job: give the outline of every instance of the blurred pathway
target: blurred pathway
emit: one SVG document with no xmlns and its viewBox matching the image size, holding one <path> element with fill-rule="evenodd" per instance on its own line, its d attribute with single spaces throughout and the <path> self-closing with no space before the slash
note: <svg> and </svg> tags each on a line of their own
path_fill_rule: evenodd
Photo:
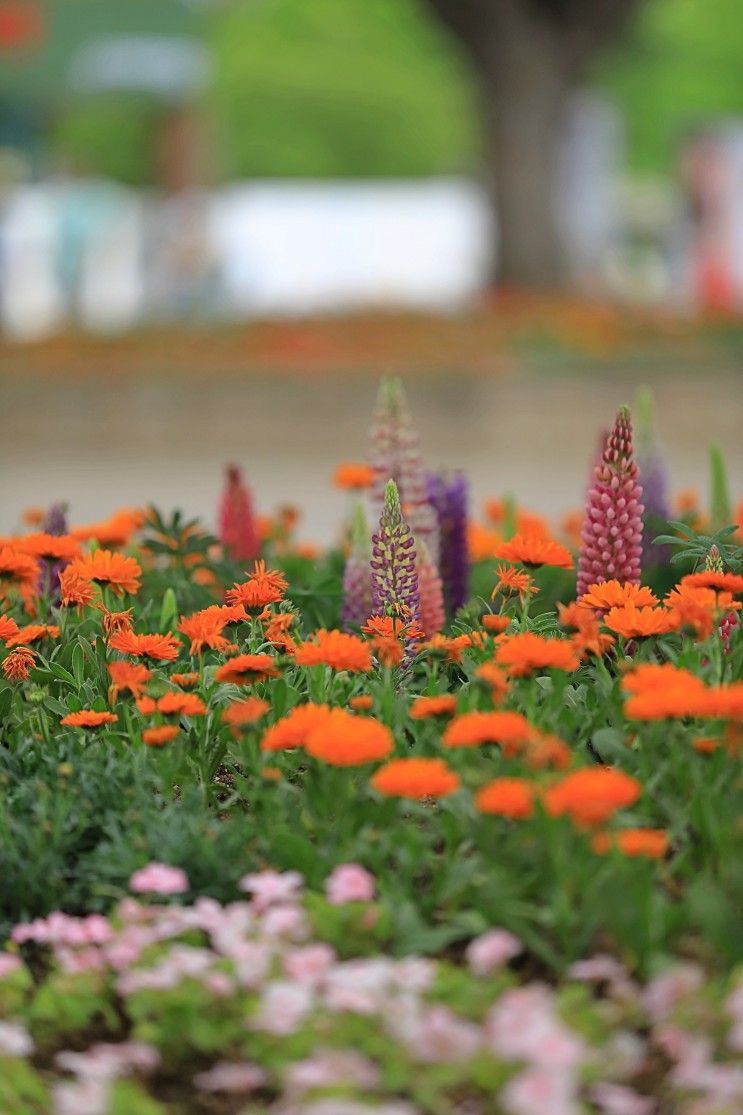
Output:
<svg viewBox="0 0 743 1115">
<path fill-rule="evenodd" d="M 59 380 L 24 376 L 20 357 L 17 376 L 2 376 L 3 435 L 0 441 L 0 532 L 16 529 L 23 507 L 67 499 L 77 522 L 104 516 L 118 506 L 154 501 L 166 510 L 178 506 L 213 523 L 223 464 L 230 459 L 243 464 L 261 510 L 268 510 L 283 500 L 303 508 L 302 538 L 323 542 L 331 540 L 346 506 L 346 495 L 331 488 L 330 477 L 339 460 L 364 460 L 377 381 L 360 375 L 307 379 L 230 375 L 224 378 Z M 650 377 L 631 368 L 580 376 L 507 372 L 495 377 L 480 375 L 414 377 L 407 387 L 424 454 L 431 466 L 465 468 L 471 477 L 476 500 L 509 492 L 530 508 L 553 515 L 580 504 L 599 430 L 610 422 L 616 406 L 632 399 L 635 388 Z M 696 378 L 667 371 L 653 376 L 659 434 L 666 451 L 675 489 L 694 485 L 707 492 L 707 443 L 717 440 L 726 452 L 735 498 L 743 498 L 743 391 L 738 380 L 722 371 Z"/>
</svg>

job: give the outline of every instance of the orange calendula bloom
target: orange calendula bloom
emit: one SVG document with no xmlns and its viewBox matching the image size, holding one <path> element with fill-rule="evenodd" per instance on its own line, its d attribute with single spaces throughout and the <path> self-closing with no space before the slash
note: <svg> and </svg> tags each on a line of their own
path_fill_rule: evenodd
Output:
<svg viewBox="0 0 743 1115">
<path fill-rule="evenodd" d="M 266 766 L 261 769 L 261 774 L 264 779 L 275 782 L 280 781 L 282 777 L 282 772 L 278 767 Z"/>
<path fill-rule="evenodd" d="M 505 595 L 510 595 L 517 592 L 522 603 L 527 594 L 534 595 L 539 591 L 528 574 L 514 566 L 499 564 L 496 569 L 497 580 L 490 599 L 494 599 L 499 592 Z"/>
<path fill-rule="evenodd" d="M 694 631 L 698 638 L 703 639 L 709 637 L 718 625 L 721 613 L 740 610 L 741 606 L 728 591 L 717 592 L 709 587 L 694 587 L 682 583 L 671 591 L 666 597 L 664 603 L 677 615 L 680 627 L 688 628 Z"/>
<path fill-rule="evenodd" d="M 679 585 L 694 588 L 710 588 L 716 591 L 726 591 L 736 595 L 743 594 L 743 575 L 727 572 L 716 572 L 711 570 L 685 575 Z"/>
<path fill-rule="evenodd" d="M 473 645 L 470 635 L 466 634 L 454 637 L 449 637 L 440 634 L 436 634 L 418 646 L 418 650 L 440 655 L 455 663 L 461 662 L 463 650 Z"/>
<path fill-rule="evenodd" d="M 111 685 L 109 689 L 109 703 L 114 703 L 120 692 L 128 691 L 136 698 L 141 696 L 147 683 L 152 678 L 152 671 L 142 664 L 132 664 L 126 661 L 119 660 L 108 663 L 108 671 L 111 678 Z"/>
<path fill-rule="evenodd" d="M 272 677 L 281 676 L 273 657 L 267 654 L 242 654 L 232 658 L 226 663 L 219 667 L 215 674 L 215 680 L 226 683 L 243 684 L 250 684 Z"/>
<path fill-rule="evenodd" d="M 77 559 L 70 564 L 69 572 L 100 585 L 107 584 L 118 596 L 125 592 L 135 594 L 141 586 L 141 568 L 136 560 L 121 553 L 104 549 L 98 549 Z"/>
<path fill-rule="evenodd" d="M 11 618 L 4 615 L 0 615 L 0 642 L 4 642 L 12 638 L 18 634 L 19 630 L 17 623 Z"/>
<path fill-rule="evenodd" d="M 603 824 L 617 810 L 632 804 L 640 797 L 642 786 L 638 780 L 619 770 L 604 767 L 582 769 L 568 774 L 544 793 L 545 810 L 552 816 L 569 815 L 574 823 L 582 827 L 590 827 Z"/>
<path fill-rule="evenodd" d="M 170 691 L 157 700 L 157 710 L 164 715 L 204 716 L 208 709 L 202 699 L 195 694 Z"/>
<path fill-rule="evenodd" d="M 63 606 L 76 606 L 80 609 L 92 603 L 95 595 L 92 583 L 85 577 L 80 576 L 68 567 L 59 574 L 61 602 Z"/>
<path fill-rule="evenodd" d="M 606 610 L 631 604 L 637 607 L 648 607 L 658 604 L 658 599 L 649 588 L 628 582 L 620 582 L 615 579 L 591 585 L 588 591 L 579 600 L 580 605 L 591 608 L 602 610 Z"/>
<path fill-rule="evenodd" d="M 625 855 L 631 857 L 644 857 L 654 859 L 661 859 L 667 854 L 669 846 L 669 839 L 667 831 L 649 828 L 629 828 L 614 833 L 602 832 L 595 834 L 592 840 L 592 848 L 599 854 L 605 854 L 615 847 Z"/>
<path fill-rule="evenodd" d="M 267 571 L 265 567 L 265 561 L 255 561 L 254 571 L 245 583 L 237 583 L 226 594 L 226 599 L 229 604 L 237 605 L 241 604 L 248 609 L 264 608 L 268 604 L 277 603 L 282 600 L 288 583 L 281 572 L 274 570 Z"/>
<path fill-rule="evenodd" d="M 102 522 L 73 527 L 70 533 L 76 538 L 82 541 L 87 541 L 94 539 L 102 546 L 121 547 L 126 546 L 136 531 L 142 526 L 146 517 L 144 512 L 139 509 L 121 509 Z"/>
<path fill-rule="evenodd" d="M 677 629 L 680 621 L 675 612 L 659 607 L 636 607 L 633 603 L 624 606 L 612 608 L 604 618 L 605 625 L 621 636 L 628 639 L 666 634 Z"/>
<path fill-rule="evenodd" d="M 234 735 L 238 735 L 237 729 L 244 725 L 255 723 L 269 711 L 270 706 L 268 702 L 252 696 L 247 698 L 231 702 L 222 712 L 222 720 L 231 726 Z"/>
<path fill-rule="evenodd" d="M 352 697 L 348 702 L 351 708 L 357 711 L 369 711 L 373 706 L 373 698 L 367 694 L 363 694 Z"/>
<path fill-rule="evenodd" d="M 18 544 L 25 552 L 37 558 L 52 562 L 63 561 L 70 562 L 81 554 L 81 544 L 79 540 L 70 535 L 53 535 L 41 532 L 37 532 L 23 537 Z"/>
<path fill-rule="evenodd" d="M 57 625 L 35 624 L 31 624 L 23 627 L 17 633 L 6 640 L 6 644 L 9 648 L 25 644 L 30 644 L 45 638 L 54 639 L 58 638 L 60 633 L 60 629 Z"/>
<path fill-rule="evenodd" d="M 296 648 L 295 643 L 288 632 L 296 618 L 292 612 L 272 613 L 266 608 L 266 613 L 258 617 L 264 625 L 265 640 L 279 650 L 289 654 L 293 653 Z"/>
<path fill-rule="evenodd" d="M 324 723 L 330 712 L 329 706 L 306 703 L 294 707 L 288 714 L 267 730 L 261 741 L 261 750 L 266 751 L 275 751 L 304 747 L 307 740 L 314 730 Z"/>
<path fill-rule="evenodd" d="M 475 805 L 479 812 L 501 816 L 510 819 L 524 819 L 533 815 L 535 791 L 534 786 L 524 779 L 504 777 L 493 780 L 481 788 L 475 796 Z"/>
<path fill-rule="evenodd" d="M 12 651 L 2 662 L 2 672 L 8 681 L 24 681 L 28 679 L 30 670 L 35 662 L 35 653 L 28 648 L 21 647 Z"/>
<path fill-rule="evenodd" d="M 170 681 L 179 686 L 186 688 L 192 687 L 198 683 L 200 676 L 198 672 L 188 672 L 184 673 L 173 673 L 170 677 Z"/>
<path fill-rule="evenodd" d="M 500 702 L 507 692 L 510 686 L 509 680 L 504 671 L 493 662 L 485 662 L 476 668 L 475 673 L 478 678 L 484 683 L 490 686 L 492 699 L 496 703 Z"/>
<path fill-rule="evenodd" d="M 343 709 L 331 709 L 327 717 L 309 734 L 304 749 L 313 757 L 334 766 L 357 766 L 385 758 L 393 751 L 394 743 L 390 731 L 383 725 L 371 717 L 357 717 Z"/>
<path fill-rule="evenodd" d="M 533 769 L 542 769 L 548 767 L 560 770 L 569 767 L 572 757 L 571 748 L 558 736 L 533 729 L 533 733 L 525 746 L 524 754 L 527 765 Z"/>
<path fill-rule="evenodd" d="M 549 639 L 531 632 L 505 637 L 503 642 L 496 649 L 495 662 L 501 666 L 512 676 L 524 676 L 537 670 L 554 669 L 573 671 L 579 667 L 579 659 L 575 649 L 570 642 L 560 639 Z"/>
<path fill-rule="evenodd" d="M 446 796 L 456 791 L 460 785 L 460 779 L 443 760 L 434 758 L 404 758 L 392 760 L 377 770 L 371 779 L 372 788 L 385 795 L 421 800 L 425 798 Z"/>
<path fill-rule="evenodd" d="M 98 605 L 102 614 L 104 632 L 108 638 L 120 631 L 129 630 L 133 629 L 132 609 L 114 612 L 110 611 L 101 605 Z"/>
<path fill-rule="evenodd" d="M 205 609 L 188 617 L 181 616 L 178 626 L 178 630 L 191 640 L 189 654 L 194 655 L 201 654 L 205 647 L 223 651 L 230 645 L 230 641 L 221 634 L 228 622 L 226 617 L 220 614 L 218 607 Z"/>
<path fill-rule="evenodd" d="M 468 522 L 467 534 L 468 550 L 470 558 L 474 563 L 491 559 L 495 556 L 495 551 L 503 540 L 500 533 L 490 529 L 475 521 Z"/>
<path fill-rule="evenodd" d="M 147 728 L 142 733 L 142 739 L 145 744 L 149 746 L 162 746 L 174 740 L 179 735 L 179 728 L 175 725 L 165 725 Z"/>
<path fill-rule="evenodd" d="M 327 665 L 334 669 L 352 672 L 369 672 L 372 667 L 372 658 L 370 646 L 357 636 L 334 630 L 328 631 L 321 629 L 316 632 L 314 641 L 304 643 L 298 647 L 294 655 L 296 663 L 303 666 Z"/>
<path fill-rule="evenodd" d="M 579 655 L 583 656 L 589 653 L 601 656 L 614 644 L 614 637 L 601 632 L 597 615 L 593 610 L 574 602 L 568 605 L 558 604 L 558 611 L 561 625 L 566 628 L 572 628 L 576 632 L 570 640 Z"/>
<path fill-rule="evenodd" d="M 535 567 L 547 565 L 568 569 L 573 567 L 573 559 L 566 547 L 551 539 L 533 535 L 516 534 L 508 541 L 502 542 L 496 549 L 494 556 L 500 559 Z"/>
<path fill-rule="evenodd" d="M 424 631 L 418 623 L 406 617 L 378 616 L 370 616 L 367 621 L 361 628 L 362 633 L 381 638 L 389 638 L 419 640 L 424 637 Z"/>
<path fill-rule="evenodd" d="M 695 710 L 705 696 L 706 688 L 701 679 L 687 670 L 678 668 L 670 664 L 642 664 L 626 674 L 623 680 L 623 689 L 632 695 L 625 701 L 624 712 L 629 719 L 642 720 L 651 720 L 696 715 Z"/>
<path fill-rule="evenodd" d="M 39 576 L 39 564 L 36 558 L 29 554 L 10 546 L 1 546 L 0 551 L 0 597 L 6 595 L 7 589 L 13 587 L 30 592 L 34 592 Z"/>
<path fill-rule="evenodd" d="M 338 466 L 333 477 L 333 483 L 338 488 L 354 490 L 363 490 L 371 487 L 374 481 L 375 471 L 370 465 L 351 462 L 345 462 Z"/>
<path fill-rule="evenodd" d="M 542 516 L 521 508 L 512 508 L 516 530 L 519 534 L 534 537 L 550 538 L 550 534 L 548 524 Z M 500 526 L 505 524 L 509 511 L 506 500 L 488 500 L 484 506 L 485 514 L 493 523 Z"/>
<path fill-rule="evenodd" d="M 173 661 L 177 659 L 181 647 L 177 638 L 170 633 L 162 634 L 138 634 L 130 630 L 122 630 L 110 638 L 109 645 L 112 649 L 137 657 L 149 658 L 154 660 Z"/>
<path fill-rule="evenodd" d="M 419 720 L 439 716 L 451 716 L 456 712 L 457 702 L 456 695 L 441 695 L 439 696 L 421 696 L 416 699 L 410 709 L 411 718 Z"/>
<path fill-rule="evenodd" d="M 718 749 L 721 745 L 721 740 L 710 737 L 700 737 L 692 740 L 692 747 L 702 754 L 708 754 Z"/>
<path fill-rule="evenodd" d="M 475 711 L 460 715 L 449 723 L 443 735 L 443 744 L 447 747 L 472 747 L 488 743 L 500 744 L 507 753 L 515 751 L 529 740 L 532 730 L 531 726 L 524 716 L 517 712 L 509 711 Z"/>
<path fill-rule="evenodd" d="M 393 668 L 400 665 L 404 656 L 404 646 L 399 640 L 393 637 L 386 637 L 380 636 L 370 640 L 370 646 L 375 656 L 381 665 L 387 668 Z"/>
<path fill-rule="evenodd" d="M 499 634 L 505 631 L 512 621 L 513 617 L 501 614 L 485 613 L 482 618 L 482 624 L 487 631 Z"/>
<path fill-rule="evenodd" d="M 96 727 L 117 722 L 118 718 L 115 714 L 106 711 L 86 710 L 82 710 L 77 712 L 72 712 L 60 720 L 60 725 L 75 727 Z"/>
</svg>

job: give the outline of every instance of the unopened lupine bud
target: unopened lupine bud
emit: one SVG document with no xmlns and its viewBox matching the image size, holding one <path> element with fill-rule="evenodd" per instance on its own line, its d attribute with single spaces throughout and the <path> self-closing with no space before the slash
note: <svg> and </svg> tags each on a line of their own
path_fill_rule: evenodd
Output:
<svg viewBox="0 0 743 1115">
<path fill-rule="evenodd" d="M 643 529 L 642 524 L 643 505 L 638 466 L 633 453 L 631 420 L 628 408 L 621 407 L 613 428 L 606 440 L 601 460 L 595 468 L 593 482 L 587 493 L 586 514 L 581 537 L 577 590 L 580 597 L 595 583 L 612 579 L 636 584 L 640 582 Z"/>
</svg>

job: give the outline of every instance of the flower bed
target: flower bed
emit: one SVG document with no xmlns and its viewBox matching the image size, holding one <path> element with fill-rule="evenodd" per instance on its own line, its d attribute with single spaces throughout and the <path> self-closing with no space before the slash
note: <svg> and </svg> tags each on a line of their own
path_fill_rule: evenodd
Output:
<svg viewBox="0 0 743 1115">
<path fill-rule="evenodd" d="M 601 449 L 582 522 L 572 516 L 555 536 L 541 519 L 506 502 L 488 504 L 486 524 L 471 520 L 464 476 L 426 475 L 399 384 L 386 383 L 374 421 L 371 465 L 341 466 L 335 482 L 368 498 L 376 529 L 357 508 L 340 547 L 322 555 L 296 543 L 293 509 L 259 520 L 238 469 L 230 468 L 216 537 L 178 515 L 123 510 L 104 522 L 68 529 L 59 507 L 33 529 L 0 543 L 0 779 L 0 922 L 8 950 L 0 954 L 0 1109 L 4 1114 L 193 1111 L 535 1113 L 728 1115 L 743 1107 L 742 1028 L 743 797 L 740 764 L 743 676 L 741 555 L 718 461 L 710 524 L 688 497 L 671 525 L 663 491 L 644 492 L 629 416 L 623 409 Z M 663 544 L 648 545 L 666 522 Z"/>
</svg>

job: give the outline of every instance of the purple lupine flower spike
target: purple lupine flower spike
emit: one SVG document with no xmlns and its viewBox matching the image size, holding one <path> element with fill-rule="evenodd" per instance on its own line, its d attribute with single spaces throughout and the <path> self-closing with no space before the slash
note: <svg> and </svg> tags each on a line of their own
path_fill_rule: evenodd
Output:
<svg viewBox="0 0 743 1115">
<path fill-rule="evenodd" d="M 364 624 L 372 613 L 372 589 L 370 565 L 370 538 L 362 504 L 359 502 L 355 511 L 351 542 L 351 549 L 346 562 L 343 579 L 343 599 L 341 617 L 344 630 L 357 628 Z"/>
<path fill-rule="evenodd" d="M 435 565 L 439 563 L 439 542 L 437 514 L 429 499 L 424 466 L 418 443 L 418 436 L 413 427 L 402 383 L 398 378 L 384 378 L 381 383 L 371 431 L 371 460 L 375 473 L 372 495 L 381 510 L 387 481 L 391 479 L 396 483 L 403 513 L 415 537 L 425 543 Z"/>
<path fill-rule="evenodd" d="M 384 504 L 378 531 L 372 537 L 371 577 L 372 583 L 372 610 L 374 615 L 399 617 L 408 622 L 420 624 L 420 601 L 416 563 L 416 552 L 414 538 L 409 526 L 403 517 L 396 483 L 392 479 L 386 484 Z M 412 645 L 407 645 L 406 652 L 412 652 Z"/>
<path fill-rule="evenodd" d="M 64 535 L 68 532 L 67 515 L 67 504 L 59 502 L 53 504 L 47 509 L 42 526 L 42 530 L 46 533 L 51 535 L 60 536 Z"/>
<path fill-rule="evenodd" d="M 43 561 L 37 588 L 40 595 L 48 597 L 49 604 L 56 604 L 59 600 L 59 575 L 64 569 L 67 563 L 63 561 Z M 42 525 L 42 532 L 59 537 L 68 533 L 67 513 L 67 507 L 65 503 L 58 502 L 53 504 L 47 509 Z"/>
<path fill-rule="evenodd" d="M 587 493 L 586 513 L 581 540 L 577 586 L 578 596 L 584 595 L 593 583 L 614 579 L 635 584 L 640 584 L 643 526 L 642 488 L 639 482 L 639 469 L 633 453 L 631 419 L 628 407 L 622 407 L 618 412 L 614 426 L 606 440 L 601 460 L 594 470 L 593 482 Z"/>
<path fill-rule="evenodd" d="M 468 483 L 466 475 L 461 471 L 450 475 L 427 473 L 427 484 L 429 499 L 436 509 L 439 523 L 440 547 L 440 568 L 448 612 L 452 615 L 469 600 L 469 584 L 470 568 L 467 525 L 468 515 Z"/>
<path fill-rule="evenodd" d="M 667 521 L 670 515 L 668 499 L 668 480 L 667 471 L 658 448 L 655 444 L 651 444 L 638 458 L 638 462 L 642 479 L 643 499 L 645 509 L 643 518 L 644 530 L 642 563 L 643 567 L 667 564 L 670 555 L 668 546 L 653 544 L 652 538 L 662 532 L 668 530 Z"/>
</svg>

